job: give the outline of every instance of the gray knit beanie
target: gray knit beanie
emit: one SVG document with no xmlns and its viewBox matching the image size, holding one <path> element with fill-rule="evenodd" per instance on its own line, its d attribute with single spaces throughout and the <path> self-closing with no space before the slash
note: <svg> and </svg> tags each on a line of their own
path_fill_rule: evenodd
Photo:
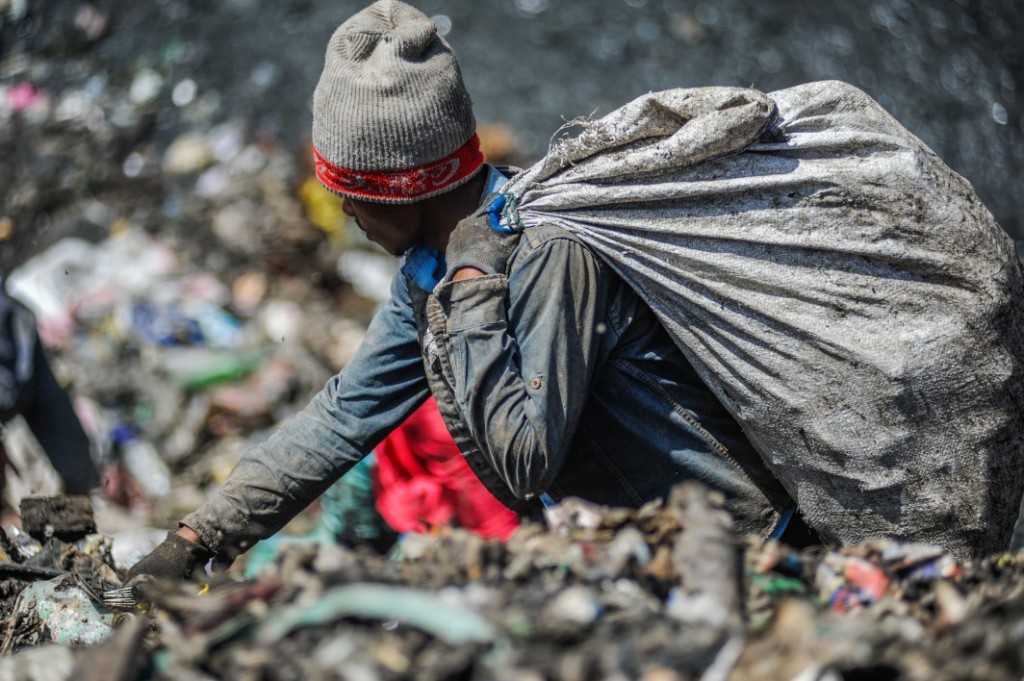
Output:
<svg viewBox="0 0 1024 681">
<path fill-rule="evenodd" d="M 379 0 L 344 22 L 334 33 L 327 47 L 324 68 L 314 95 L 312 134 L 317 177 L 327 188 L 342 195 L 377 202 L 408 203 L 447 191 L 469 180 L 482 166 L 471 101 L 463 82 L 459 65 L 449 45 L 437 33 L 435 24 L 421 12 L 397 0 Z"/>
</svg>

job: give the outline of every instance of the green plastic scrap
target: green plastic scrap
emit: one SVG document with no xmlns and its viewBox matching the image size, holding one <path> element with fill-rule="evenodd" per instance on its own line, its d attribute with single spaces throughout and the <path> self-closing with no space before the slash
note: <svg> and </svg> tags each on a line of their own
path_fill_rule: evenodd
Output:
<svg viewBox="0 0 1024 681">
<path fill-rule="evenodd" d="M 202 346 L 167 348 L 161 356 L 161 365 L 173 381 L 184 390 L 193 391 L 200 391 L 215 385 L 240 379 L 259 368 L 264 359 L 263 353 L 259 350 L 240 351 L 236 350 L 223 350 Z"/>
<path fill-rule="evenodd" d="M 754 575 L 752 581 L 756 584 L 760 585 L 765 594 L 771 595 L 782 594 L 803 594 L 807 592 L 807 585 L 800 580 L 792 577 L 780 576 L 771 577 L 764 575 Z"/>
<path fill-rule="evenodd" d="M 461 605 L 449 603 L 432 594 L 416 589 L 375 584 L 352 584 L 328 590 L 313 603 L 306 605 L 293 605 L 283 609 L 261 625 L 256 635 L 257 641 L 266 646 L 283 639 L 295 629 L 328 624 L 346 617 L 356 617 L 385 621 L 398 621 L 418 628 L 451 644 L 471 642 L 493 643 L 498 635 L 494 626 L 475 611 Z"/>
</svg>

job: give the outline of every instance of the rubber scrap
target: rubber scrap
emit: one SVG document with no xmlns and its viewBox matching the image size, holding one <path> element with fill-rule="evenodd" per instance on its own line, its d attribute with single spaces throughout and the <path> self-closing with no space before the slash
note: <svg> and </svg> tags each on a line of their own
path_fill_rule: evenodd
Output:
<svg viewBox="0 0 1024 681">
<path fill-rule="evenodd" d="M 39 496 L 22 498 L 20 505 L 20 514 L 23 529 L 32 537 L 42 542 L 52 537 L 68 542 L 74 542 L 96 532 L 96 527 L 93 510 L 89 497 L 85 495 L 62 495 L 58 496 Z"/>
</svg>

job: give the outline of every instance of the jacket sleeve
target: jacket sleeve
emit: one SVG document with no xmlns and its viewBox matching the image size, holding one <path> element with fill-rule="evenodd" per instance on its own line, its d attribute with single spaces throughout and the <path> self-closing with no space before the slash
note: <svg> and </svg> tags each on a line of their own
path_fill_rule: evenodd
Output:
<svg viewBox="0 0 1024 681">
<path fill-rule="evenodd" d="M 586 247 L 569 236 L 550 238 L 524 255 L 516 254 L 509 276 L 496 274 L 458 282 L 444 282 L 436 295 L 445 313 L 445 332 L 456 402 L 474 441 L 516 497 L 528 499 L 548 488 L 564 463 L 596 370 L 601 329 L 599 322 L 607 300 L 607 278 L 601 271 L 602 265 Z"/>
<path fill-rule="evenodd" d="M 182 524 L 194 530 L 208 547 L 223 560 L 231 560 L 260 540 L 273 534 L 320 495 L 375 446 L 425 400 L 428 394 L 408 287 L 400 273 L 393 282 L 391 299 L 377 312 L 356 355 L 342 372 L 331 378 L 311 402 L 265 442 L 245 452 L 225 482 L 202 507 L 182 520 Z"/>
</svg>

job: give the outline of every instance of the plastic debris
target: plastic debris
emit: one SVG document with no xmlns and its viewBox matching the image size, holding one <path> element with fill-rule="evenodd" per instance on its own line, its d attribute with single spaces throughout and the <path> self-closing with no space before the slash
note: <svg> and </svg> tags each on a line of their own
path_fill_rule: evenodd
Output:
<svg viewBox="0 0 1024 681">
<path fill-rule="evenodd" d="M 12 617 L 16 620 L 33 618 L 38 620 L 42 633 L 42 639 L 55 643 L 70 645 L 82 645 L 95 644 L 109 636 L 112 630 L 113 613 L 96 604 L 71 574 L 51 580 L 33 583 L 23 590 L 14 606 Z"/>
<path fill-rule="evenodd" d="M 149 498 L 155 500 L 161 499 L 170 494 L 172 474 L 169 467 L 151 443 L 137 438 L 128 433 L 120 437 L 115 434 L 115 441 L 120 440 L 121 450 L 121 457 L 127 472 L 140 487 L 143 493 Z"/>
<path fill-rule="evenodd" d="M 168 148 L 164 155 L 163 168 L 165 172 L 174 175 L 193 173 L 203 169 L 213 161 L 213 153 L 203 137 L 195 134 L 185 134 L 175 140 Z"/>
<path fill-rule="evenodd" d="M 395 587 L 385 587 L 368 584 L 352 584 L 326 592 L 313 604 L 283 609 L 261 626 L 256 636 L 257 644 L 272 645 L 299 627 L 326 624 L 343 617 L 358 617 L 386 621 L 397 621 L 421 628 L 449 643 L 456 644 L 467 642 L 492 642 L 497 634 L 490 623 L 472 610 L 445 602 L 436 596 L 417 590 Z"/>
</svg>

